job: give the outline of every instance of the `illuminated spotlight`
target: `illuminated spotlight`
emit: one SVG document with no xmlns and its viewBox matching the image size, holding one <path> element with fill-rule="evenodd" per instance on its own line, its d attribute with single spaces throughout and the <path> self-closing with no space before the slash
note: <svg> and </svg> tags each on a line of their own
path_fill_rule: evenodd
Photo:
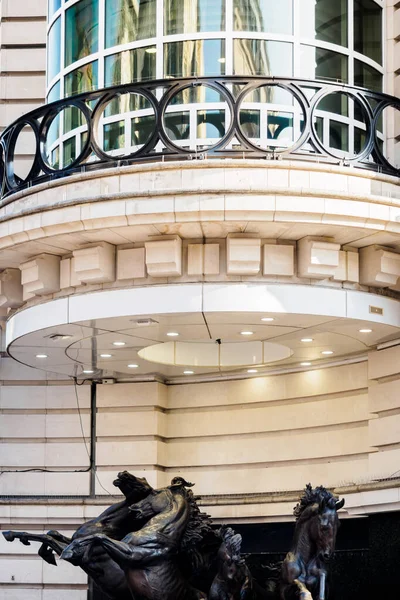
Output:
<svg viewBox="0 0 400 600">
<path fill-rule="evenodd" d="M 303 338 L 302 337 L 301 342 L 305 343 L 309 343 L 314 341 L 314 339 L 312 338 Z"/>
<path fill-rule="evenodd" d="M 365 333 L 365 334 L 373 332 L 372 331 L 372 329 L 360 329 L 359 332 L 361 333 Z"/>
<path fill-rule="evenodd" d="M 247 373 L 251 374 L 258 373 L 258 370 L 256 369 L 249 369 L 248 368 Z"/>
<path fill-rule="evenodd" d="M 250 331 L 244 331 L 240 332 L 242 334 L 240 335 L 246 336 L 250 336 L 254 334 L 254 332 Z"/>
<path fill-rule="evenodd" d="M 330 355 L 334 354 L 334 352 L 330 350 L 325 350 L 327 351 L 322 351 L 321 354 L 324 355 Z"/>
<path fill-rule="evenodd" d="M 86 374 L 92 374 L 95 372 L 92 370 L 84 370 L 83 373 Z"/>
<path fill-rule="evenodd" d="M 299 365 L 305 367 L 310 366 L 313 364 L 310 362 L 303 362 Z"/>
<path fill-rule="evenodd" d="M 127 364 L 128 368 L 134 369 L 139 368 L 139 365 L 137 364 L 128 364 L 128 366 Z"/>
<path fill-rule="evenodd" d="M 263 322 L 271 322 L 275 320 L 274 318 L 270 317 L 265 317 L 260 320 Z"/>
<path fill-rule="evenodd" d="M 180 334 L 177 332 L 168 332 L 166 335 L 169 337 L 178 337 Z"/>
<path fill-rule="evenodd" d="M 112 354 L 101 354 L 100 357 L 103 358 L 111 358 L 112 356 Z"/>
<path fill-rule="evenodd" d="M 185 370 L 184 373 L 186 375 L 192 375 L 196 372 L 189 370 Z"/>
<path fill-rule="evenodd" d="M 118 341 L 112 343 L 114 344 L 112 345 L 117 346 L 125 346 L 126 344 L 126 342 Z"/>
<path fill-rule="evenodd" d="M 44 354 L 40 354 L 36 355 L 36 358 L 40 359 L 44 359 L 48 358 L 48 355 Z"/>
</svg>

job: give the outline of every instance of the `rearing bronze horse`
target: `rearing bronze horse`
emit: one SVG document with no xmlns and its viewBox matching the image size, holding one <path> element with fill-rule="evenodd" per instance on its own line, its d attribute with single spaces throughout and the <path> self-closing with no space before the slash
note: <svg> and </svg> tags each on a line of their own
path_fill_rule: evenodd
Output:
<svg viewBox="0 0 400 600">
<path fill-rule="evenodd" d="M 327 563 L 334 551 L 339 520 L 336 512 L 344 506 L 344 498 L 340 501 L 330 492 L 321 486 L 314 489 L 308 484 L 300 501 L 295 508 L 296 524 L 293 546 L 287 555 L 282 565 L 280 591 L 281 599 L 286 600 L 299 597 L 303 600 L 326 600 L 326 587 Z"/>
</svg>

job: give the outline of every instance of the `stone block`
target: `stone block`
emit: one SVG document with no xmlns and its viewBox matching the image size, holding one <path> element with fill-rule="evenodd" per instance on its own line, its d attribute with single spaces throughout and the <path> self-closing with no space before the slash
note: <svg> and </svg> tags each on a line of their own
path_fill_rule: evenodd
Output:
<svg viewBox="0 0 400 600">
<path fill-rule="evenodd" d="M 54 293 L 60 291 L 60 257 L 48 254 L 43 254 L 33 259 L 20 265 L 21 275 L 21 281 L 24 291 L 24 299 L 31 295 L 39 296 Z"/>
<path fill-rule="evenodd" d="M 204 275 L 219 275 L 220 271 L 220 248 L 219 244 L 204 244 Z"/>
<path fill-rule="evenodd" d="M 298 273 L 299 277 L 303 277 L 317 279 L 323 279 L 333 277 L 339 265 L 339 259 L 340 245 L 329 241 L 323 238 L 314 238 L 309 236 L 297 241 L 297 247 Z"/>
<path fill-rule="evenodd" d="M 360 249 L 360 284 L 375 287 L 391 287 L 396 286 L 397 282 L 400 277 L 400 254 L 380 246 L 375 245 Z"/>
<path fill-rule="evenodd" d="M 264 257 L 263 274 L 273 276 L 273 275 L 280 276 L 294 276 L 294 246 L 287 245 L 265 244 L 264 247 Z"/>
<path fill-rule="evenodd" d="M 203 275 L 204 269 L 204 244 L 190 244 L 188 247 L 188 275 Z"/>
<path fill-rule="evenodd" d="M 146 255 L 146 264 L 149 275 L 153 277 L 169 277 L 182 275 L 182 239 L 178 236 L 173 236 L 172 238 L 164 240 L 153 241 L 145 243 Z"/>
<path fill-rule="evenodd" d="M 66 289 L 70 287 L 75 287 L 79 286 L 83 284 L 78 277 L 75 270 L 75 258 L 67 258 L 60 261 L 60 289 Z"/>
<path fill-rule="evenodd" d="M 0 307 L 5 308 L 18 308 L 23 302 L 23 290 L 21 282 L 21 271 L 18 269 L 13 269 L 5 269 L 0 275 Z"/>
<path fill-rule="evenodd" d="M 228 236 L 227 241 L 227 275 L 255 275 L 259 273 L 261 264 L 261 240 L 258 238 L 254 238 L 232 237 Z"/>
<path fill-rule="evenodd" d="M 117 280 L 123 280 L 143 278 L 146 276 L 145 259 L 145 248 L 139 248 L 135 249 L 130 249 L 118 250 L 117 255 Z"/>
<path fill-rule="evenodd" d="M 80 283 L 86 283 L 90 284 L 111 282 L 115 281 L 116 270 L 115 259 L 115 246 L 106 242 L 102 242 L 99 244 L 91 245 L 85 248 L 73 251 L 74 265 L 74 271 Z"/>
</svg>

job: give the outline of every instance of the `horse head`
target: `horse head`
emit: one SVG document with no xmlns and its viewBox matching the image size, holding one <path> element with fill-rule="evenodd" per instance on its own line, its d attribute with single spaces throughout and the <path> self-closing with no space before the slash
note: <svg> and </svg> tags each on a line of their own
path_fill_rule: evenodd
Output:
<svg viewBox="0 0 400 600">
<path fill-rule="evenodd" d="M 308 543 L 315 549 L 315 553 L 320 560 L 327 561 L 330 559 L 335 549 L 337 531 L 339 526 L 339 521 L 337 513 L 344 505 L 344 498 L 341 501 L 325 488 L 321 486 L 314 489 L 309 483 L 306 487 L 305 492 L 299 503 L 295 508 L 294 513 L 297 518 L 297 525 L 304 525 L 304 530 L 309 538 Z"/>
<path fill-rule="evenodd" d="M 153 489 L 152 487 L 145 478 L 140 478 L 133 475 L 127 471 L 119 472 L 116 479 L 114 480 L 113 485 L 121 490 L 125 497 L 133 502 L 139 501 L 146 497 Z"/>
</svg>

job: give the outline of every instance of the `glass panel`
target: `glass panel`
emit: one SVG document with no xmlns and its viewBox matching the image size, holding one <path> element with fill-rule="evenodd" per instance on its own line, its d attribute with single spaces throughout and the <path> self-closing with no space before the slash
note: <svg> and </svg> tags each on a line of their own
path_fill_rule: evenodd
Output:
<svg viewBox="0 0 400 600">
<path fill-rule="evenodd" d="M 82 0 L 66 11 L 65 46 L 65 67 L 76 61 L 90 55 L 98 50 L 98 0 Z"/>
<path fill-rule="evenodd" d="M 383 75 L 373 68 L 361 62 L 362 61 L 354 60 L 354 84 L 361 87 L 376 91 L 382 91 L 383 79 Z"/>
<path fill-rule="evenodd" d="M 91 91 L 97 89 L 98 85 L 98 62 L 94 61 L 79 68 L 66 75 L 65 80 L 65 97 L 67 97 L 81 93 Z"/>
<path fill-rule="evenodd" d="M 293 75 L 293 45 L 289 43 L 262 40 L 240 39 L 234 40 L 234 74 L 238 75 L 291 76 Z"/>
<path fill-rule="evenodd" d="M 293 34 L 293 5 L 292 0 L 281 0 L 278 2 L 275 0 L 234 0 L 234 31 L 251 31 L 275 33 Z"/>
<path fill-rule="evenodd" d="M 52 16 L 61 6 L 61 0 L 48 0 L 48 19 L 50 20 Z"/>
<path fill-rule="evenodd" d="M 156 49 L 154 45 L 153 47 L 141 48 L 112 55 L 105 58 L 105 86 L 119 85 L 139 81 L 156 79 Z"/>
<path fill-rule="evenodd" d="M 190 114 L 187 112 L 180 111 L 172 113 L 165 114 L 164 118 L 165 130 L 169 138 L 174 141 L 179 140 L 185 140 L 189 139 L 190 135 Z"/>
<path fill-rule="evenodd" d="M 225 133 L 225 110 L 203 110 L 197 112 L 197 137 L 205 139 L 219 139 L 223 137 Z"/>
<path fill-rule="evenodd" d="M 347 0 L 301 0 L 300 21 L 300 28 L 301 36 L 344 46 L 347 46 L 348 40 L 348 23 Z"/>
<path fill-rule="evenodd" d="M 156 36 L 156 0 L 106 0 L 105 10 L 106 14 L 105 43 L 107 47 L 123 44 L 142 39 L 151 38 Z"/>
<path fill-rule="evenodd" d="M 354 49 L 381 64 L 382 64 L 382 9 L 372 0 L 354 0 Z"/>
<path fill-rule="evenodd" d="M 132 146 L 140 146 L 146 144 L 154 133 L 155 123 L 155 118 L 153 114 L 148 116 L 144 116 L 133 118 L 131 121 L 131 130 Z"/>
<path fill-rule="evenodd" d="M 72 164 L 72 163 L 76 158 L 77 156 L 76 139 L 77 138 L 73 137 L 63 143 L 64 158 L 63 163 L 64 168 L 65 168 Z"/>
<path fill-rule="evenodd" d="M 164 18 L 166 35 L 184 33 L 221 31 L 225 29 L 225 2 L 221 0 L 165 0 Z"/>
<path fill-rule="evenodd" d="M 169 78 L 174 77 L 204 76 L 216 76 L 225 74 L 225 40 L 215 39 L 217 40 L 203 40 L 179 42 L 170 43 L 164 45 L 164 76 Z"/>
<path fill-rule="evenodd" d="M 117 150 L 125 146 L 125 121 L 116 122 L 104 125 L 104 137 L 103 148 L 105 152 L 109 152 L 113 150 Z"/>
<path fill-rule="evenodd" d="M 48 94 L 47 98 L 47 102 L 49 103 L 54 102 L 60 99 L 60 82 L 57 82 L 51 89 Z"/>
<path fill-rule="evenodd" d="M 60 72 L 61 66 L 61 18 L 58 18 L 53 25 L 50 30 L 48 36 L 47 61 L 47 83 L 51 82 L 54 77 Z"/>
<path fill-rule="evenodd" d="M 348 83 L 348 60 L 347 56 L 331 51 L 304 45 L 305 46 L 301 46 L 300 67 L 300 76 L 309 79 L 324 79 Z"/>
</svg>

